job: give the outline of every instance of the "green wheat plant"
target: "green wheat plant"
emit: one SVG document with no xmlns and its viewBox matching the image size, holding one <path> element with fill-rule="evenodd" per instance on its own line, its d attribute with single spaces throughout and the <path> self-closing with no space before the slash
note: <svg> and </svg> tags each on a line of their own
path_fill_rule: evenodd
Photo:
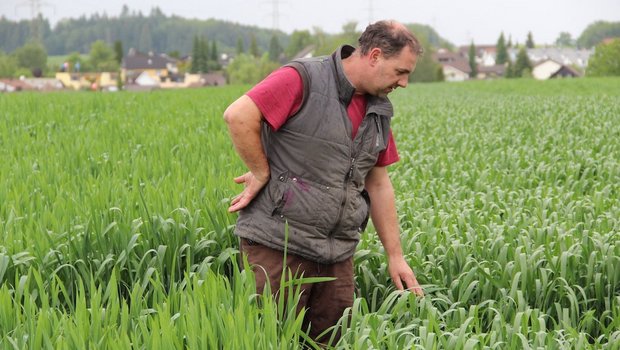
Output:
<svg viewBox="0 0 620 350">
<path fill-rule="evenodd" d="M 287 270 L 277 298 L 257 294 L 253 274 L 239 253 L 238 240 L 233 234 L 236 216 L 226 212 L 231 198 L 241 190 L 231 179 L 245 171 L 230 141 L 222 115 L 225 108 L 250 87 L 245 86 L 142 93 L 25 93 L 0 95 L 0 348 L 11 349 L 359 349 L 620 349 L 620 96 L 618 78 L 543 81 L 525 80 L 476 81 L 459 84 L 414 84 L 390 96 L 396 109 L 392 124 L 401 160 L 389 168 L 397 199 L 403 250 L 426 294 L 422 299 L 409 292 L 395 291 L 387 273 L 387 259 L 372 224 L 363 234 L 355 256 L 356 300 L 334 328 L 343 336 L 326 344 L 314 344 L 303 324 L 304 309 L 297 312 L 301 284 L 319 282 Z"/>
</svg>

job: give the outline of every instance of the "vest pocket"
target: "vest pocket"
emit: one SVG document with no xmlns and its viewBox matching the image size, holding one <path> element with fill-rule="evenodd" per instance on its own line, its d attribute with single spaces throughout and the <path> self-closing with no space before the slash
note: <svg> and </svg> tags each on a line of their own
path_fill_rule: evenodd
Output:
<svg viewBox="0 0 620 350">
<path fill-rule="evenodd" d="M 338 202 L 334 192 L 336 189 L 310 181 L 288 172 L 284 172 L 274 179 L 271 193 L 273 204 L 272 216 L 277 216 L 284 220 L 292 221 L 306 225 L 326 228 L 333 224 L 338 211 Z"/>
<path fill-rule="evenodd" d="M 350 200 L 347 207 L 345 209 L 345 214 L 343 217 L 343 222 L 340 231 L 334 233 L 334 237 L 345 239 L 359 239 L 359 234 L 365 230 L 370 217 L 370 198 L 366 190 L 362 190 L 361 193 L 356 191 Z"/>
</svg>

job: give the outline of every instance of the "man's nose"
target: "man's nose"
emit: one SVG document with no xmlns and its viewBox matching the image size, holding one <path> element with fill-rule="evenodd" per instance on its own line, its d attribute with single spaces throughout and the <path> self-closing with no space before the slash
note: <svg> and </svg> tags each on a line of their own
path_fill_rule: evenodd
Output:
<svg viewBox="0 0 620 350">
<path fill-rule="evenodd" d="M 408 77 L 404 77 L 404 78 L 399 79 L 397 84 L 398 84 L 399 87 L 406 88 L 408 84 Z"/>
</svg>

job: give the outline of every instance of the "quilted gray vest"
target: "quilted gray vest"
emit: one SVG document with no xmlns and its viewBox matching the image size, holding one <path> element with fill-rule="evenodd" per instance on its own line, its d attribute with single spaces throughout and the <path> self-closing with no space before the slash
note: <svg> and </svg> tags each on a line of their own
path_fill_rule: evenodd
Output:
<svg viewBox="0 0 620 350">
<path fill-rule="evenodd" d="M 304 84 L 304 98 L 301 109 L 276 132 L 264 125 L 261 137 L 269 163 L 271 175 L 270 181 L 250 204 L 240 212 L 235 230 L 236 235 L 282 251 L 285 243 L 285 234 L 288 229 L 288 252 L 321 263 L 331 263 L 345 260 L 354 254 L 359 239 L 359 235 L 365 228 L 369 214 L 369 199 L 364 187 L 365 177 L 376 163 L 379 153 L 387 147 L 391 118 L 393 114 L 392 106 L 387 98 L 368 96 L 366 113 L 356 135 L 355 139 L 351 140 L 352 128 L 347 112 L 347 107 L 354 93 L 354 88 L 344 74 L 342 60 L 350 55 L 355 49 L 350 46 L 343 46 L 330 56 L 298 60 L 288 64 L 299 71 Z"/>
</svg>

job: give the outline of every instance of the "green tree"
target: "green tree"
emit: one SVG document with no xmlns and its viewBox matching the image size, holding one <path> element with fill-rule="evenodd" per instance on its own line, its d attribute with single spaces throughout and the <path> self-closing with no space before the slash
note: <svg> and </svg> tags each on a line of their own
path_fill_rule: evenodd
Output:
<svg viewBox="0 0 620 350">
<path fill-rule="evenodd" d="M 574 47 L 575 45 L 575 41 L 572 37 L 570 33 L 566 32 L 561 32 L 555 42 L 555 45 L 561 47 Z"/>
<path fill-rule="evenodd" d="M 245 51 L 244 46 L 244 42 L 242 37 L 238 35 L 237 40 L 236 47 L 236 51 L 237 55 L 240 55 L 244 53 Z"/>
<path fill-rule="evenodd" d="M 620 76 L 620 39 L 616 39 L 608 43 L 602 43 L 596 46 L 594 55 L 589 60 L 586 72 L 588 76 Z"/>
<path fill-rule="evenodd" d="M 114 50 L 107 45 L 104 41 L 98 40 L 91 45 L 91 49 L 89 55 L 89 62 L 92 69 L 99 72 L 106 71 L 114 71 L 118 70 L 119 66 L 116 60 Z"/>
<path fill-rule="evenodd" d="M 515 78 L 514 70 L 514 66 L 511 60 L 508 60 L 508 63 L 505 70 L 504 77 L 509 79 L 514 78 Z"/>
<path fill-rule="evenodd" d="M 138 46 L 139 50 L 143 52 L 148 52 L 153 50 L 153 42 L 151 34 L 151 31 L 149 27 L 148 22 L 144 22 L 143 26 L 142 27 L 139 41 Z"/>
<path fill-rule="evenodd" d="M 514 66 L 513 77 L 522 77 L 528 74 L 526 73 L 531 71 L 532 67 L 528 57 L 526 49 L 523 47 L 521 47 L 517 55 L 516 60 Z"/>
<path fill-rule="evenodd" d="M 357 21 L 349 21 L 342 26 L 342 33 L 340 36 L 340 42 L 345 43 L 352 45 L 357 46 L 357 41 L 361 33 L 356 30 L 358 23 Z"/>
<path fill-rule="evenodd" d="M 468 59 L 470 70 L 469 77 L 472 78 L 476 78 L 478 72 L 476 58 L 476 50 L 473 40 L 469 46 L 469 50 L 468 54 L 469 60 Z"/>
<path fill-rule="evenodd" d="M 38 42 L 34 41 L 31 41 L 22 47 L 15 50 L 13 54 L 17 61 L 18 67 L 26 68 L 31 71 L 37 70 L 42 70 L 46 68 L 47 62 L 47 53 L 44 47 Z"/>
<path fill-rule="evenodd" d="M 314 26 L 312 31 L 313 33 L 312 38 L 313 36 L 313 42 L 316 46 L 315 51 L 315 55 L 319 55 L 326 54 L 331 53 L 329 52 L 331 51 L 322 49 L 329 44 L 327 44 L 328 38 L 328 34 L 323 31 L 320 27 L 316 26 Z"/>
<path fill-rule="evenodd" d="M 219 55 L 216 41 L 214 39 L 211 43 L 211 48 L 209 52 L 209 58 L 207 67 L 207 71 L 213 71 L 218 70 L 221 68 L 219 62 Z"/>
<path fill-rule="evenodd" d="M 42 43 L 44 37 L 49 31 L 49 25 L 48 21 L 43 18 L 41 13 L 34 19 L 30 20 L 30 39 L 38 42 Z"/>
<path fill-rule="evenodd" d="M 199 62 L 200 62 L 199 71 L 203 73 L 207 73 L 209 70 L 209 60 L 210 56 L 209 49 L 209 44 L 208 40 L 204 37 L 201 37 L 199 41 L 199 54 L 201 58 Z"/>
<path fill-rule="evenodd" d="M 282 49 L 279 43 L 278 37 L 274 34 L 271 39 L 270 44 L 269 50 L 269 54 L 268 56 L 270 61 L 274 62 L 278 62 L 280 57 L 281 52 L 282 54 Z"/>
<path fill-rule="evenodd" d="M 209 50 L 207 38 L 196 36 L 194 38 L 192 53 L 192 62 L 190 72 L 195 74 L 196 73 L 207 73 L 209 70 Z"/>
<path fill-rule="evenodd" d="M 420 56 L 418 56 L 415 70 L 409 77 L 409 82 L 430 82 L 443 81 L 443 68 L 433 57 L 433 47 L 423 35 L 419 39 L 424 49 L 424 53 Z"/>
<path fill-rule="evenodd" d="M 226 69 L 230 84 L 255 84 L 267 76 L 271 72 L 279 67 L 280 64 L 270 61 L 267 52 L 260 58 L 259 58 L 246 54 L 242 54 L 236 57 Z"/>
<path fill-rule="evenodd" d="M 495 61 L 497 65 L 505 64 L 508 58 L 507 48 L 505 42 L 504 33 L 502 32 L 499 37 L 496 46 L 496 59 Z"/>
<path fill-rule="evenodd" d="M 443 69 L 441 65 L 436 62 L 433 58 L 429 47 L 428 51 L 418 57 L 418 59 L 415 70 L 409 77 L 409 81 L 413 83 L 431 82 L 444 81 L 443 73 Z"/>
<path fill-rule="evenodd" d="M 116 40 L 114 43 L 114 47 L 115 57 L 116 60 L 119 65 L 122 63 L 123 57 L 124 56 L 122 43 L 120 40 Z"/>
<path fill-rule="evenodd" d="M 0 78 L 5 78 L 14 77 L 16 72 L 18 68 L 16 59 L 10 55 L 6 55 L 4 52 L 0 51 Z"/>
<path fill-rule="evenodd" d="M 260 55 L 256 39 L 255 35 L 252 33 L 250 36 L 250 46 L 249 51 L 251 55 L 255 57 L 259 57 Z"/>
<path fill-rule="evenodd" d="M 419 24 L 406 24 L 407 28 L 419 38 L 424 37 L 429 44 L 434 47 L 440 47 L 444 48 L 453 49 L 454 45 L 441 37 L 431 26 Z"/>
<path fill-rule="evenodd" d="M 527 36 L 526 47 L 529 49 L 531 49 L 535 47 L 534 41 L 533 38 L 531 31 L 529 31 Z"/>
<path fill-rule="evenodd" d="M 598 21 L 589 25 L 582 33 L 577 40 L 577 46 L 583 48 L 591 48 L 597 45 L 606 38 L 620 37 L 620 22 L 614 22 Z"/>
<path fill-rule="evenodd" d="M 68 56 L 67 61 L 69 63 L 70 69 L 71 70 L 75 71 L 76 69 L 75 68 L 78 63 L 81 65 L 86 62 L 86 61 L 82 59 L 81 55 L 79 52 L 75 51 L 76 52 L 73 52 Z M 89 67 L 84 67 L 84 66 L 80 68 L 82 71 L 86 71 L 90 70 Z"/>
<path fill-rule="evenodd" d="M 193 39 L 193 43 L 191 57 L 191 62 L 190 73 L 195 74 L 199 72 L 199 68 L 201 64 L 199 60 L 203 59 L 202 58 L 200 54 L 200 40 L 198 36 L 196 35 Z"/>
<path fill-rule="evenodd" d="M 126 18 L 130 17 L 130 11 L 127 5 L 125 3 L 122 7 L 121 13 L 120 16 L 122 18 Z"/>
<path fill-rule="evenodd" d="M 302 50 L 308 46 L 312 44 L 313 38 L 308 30 L 297 31 L 296 29 L 291 35 L 288 46 L 286 48 L 285 53 L 286 57 L 291 58 L 293 57 Z"/>
<path fill-rule="evenodd" d="M 219 57 L 219 56 L 216 39 L 211 42 L 211 49 L 209 52 L 209 56 L 210 60 L 215 61 L 217 62 Z"/>
</svg>

